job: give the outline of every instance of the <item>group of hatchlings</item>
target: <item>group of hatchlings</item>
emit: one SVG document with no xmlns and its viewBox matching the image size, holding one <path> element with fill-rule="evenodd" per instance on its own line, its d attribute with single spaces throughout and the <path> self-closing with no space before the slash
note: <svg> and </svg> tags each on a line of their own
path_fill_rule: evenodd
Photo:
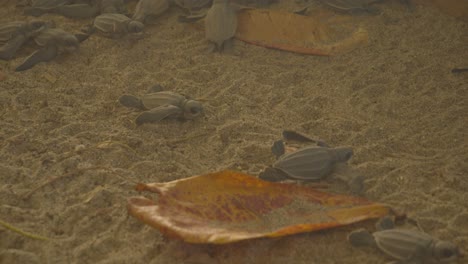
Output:
<svg viewBox="0 0 468 264">
<path fill-rule="evenodd" d="M 127 15 L 127 0 L 99 0 L 95 1 L 83 0 L 24 0 L 18 2 L 17 7 L 24 7 L 24 15 L 37 17 L 47 13 L 59 14 L 66 17 L 79 19 L 96 17 L 91 25 L 77 34 L 71 33 L 57 27 L 54 22 L 38 20 L 26 21 L 16 21 L 0 24 L 0 59 L 9 60 L 13 58 L 18 50 L 30 40 L 34 41 L 40 48 L 32 54 L 21 64 L 17 67 L 15 71 L 23 71 L 31 68 L 38 63 L 50 61 L 63 51 L 69 52 L 78 49 L 80 43 L 87 39 L 92 33 L 99 32 L 104 36 L 114 38 L 126 36 L 137 38 L 141 37 L 146 23 L 152 18 L 159 16 L 173 5 L 180 7 L 188 12 L 187 16 L 183 16 L 185 21 L 194 21 L 201 18 L 206 17 L 206 37 L 213 45 L 213 50 L 221 49 L 224 42 L 233 37 L 236 30 L 237 22 L 235 13 L 239 6 L 232 4 L 227 0 L 139 0 L 132 15 Z M 268 1 L 258 1 L 263 3 Z"/>
<path fill-rule="evenodd" d="M 0 25 L 0 59 L 8 60 L 14 57 L 18 49 L 31 39 L 40 47 L 15 69 L 21 71 L 26 70 L 41 62 L 50 61 L 63 51 L 72 51 L 78 48 L 79 43 L 85 40 L 93 33 L 97 31 L 108 37 L 129 36 L 139 38 L 148 19 L 161 14 L 167 10 L 172 3 L 188 11 L 188 15 L 181 18 L 181 20 L 190 21 L 205 17 L 205 36 L 213 45 L 213 50 L 221 50 L 226 41 L 233 37 L 236 29 L 236 10 L 242 7 L 225 0 L 140 0 L 136 6 L 135 11 L 131 17 L 126 15 L 126 5 L 125 0 L 76 1 L 68 0 L 31 0 L 18 3 L 24 7 L 24 14 L 31 16 L 39 16 L 45 13 L 54 13 L 73 18 L 86 18 L 95 17 L 93 25 L 76 35 L 56 27 L 54 23 L 37 20 L 29 21 L 16 21 Z M 293 131 L 283 131 L 283 139 L 274 142 L 272 152 L 277 158 L 275 163 L 260 173 L 259 178 L 269 181 L 281 181 L 289 179 L 301 181 L 314 181 L 321 180 L 332 172 L 337 164 L 345 163 L 354 155 L 351 147 L 331 147 L 322 141 L 313 139 Z M 349 234 L 348 239 L 353 246 L 374 246 L 398 261 L 394 263 L 418 263 L 449 262 L 463 255 L 453 243 L 438 240 L 423 232 L 414 230 L 393 228 L 393 223 L 388 217 L 381 219 L 377 226 L 377 231 L 372 234 L 362 228 Z M 156 85 L 144 96 L 122 95 L 118 101 L 125 106 L 135 108 L 143 111 L 135 120 L 137 125 L 152 122 L 157 122 L 168 118 L 193 119 L 201 115 L 203 111 L 202 104 L 198 101 L 177 93 L 163 90 L 162 86 Z M 361 192 L 363 180 L 360 176 L 349 180 L 349 187 L 356 192 Z M 337 0 L 328 2 L 337 6 L 360 1 Z M 257 1 L 263 5 L 268 4 L 274 1 Z M 208 11 L 204 11 L 204 7 L 210 7 Z"/>
</svg>

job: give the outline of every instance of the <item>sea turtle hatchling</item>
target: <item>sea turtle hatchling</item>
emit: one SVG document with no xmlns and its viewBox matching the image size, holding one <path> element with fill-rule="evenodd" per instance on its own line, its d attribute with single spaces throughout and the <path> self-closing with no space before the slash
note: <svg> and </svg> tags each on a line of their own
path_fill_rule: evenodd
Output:
<svg viewBox="0 0 468 264">
<path fill-rule="evenodd" d="M 114 38 L 121 37 L 125 35 L 129 35 L 135 37 L 139 37 L 142 33 L 144 27 L 143 23 L 134 20 L 124 15 L 115 13 L 106 13 L 98 16 L 94 19 L 93 24 L 91 28 L 87 33 L 93 33 L 97 30 L 105 36 Z"/>
<path fill-rule="evenodd" d="M 394 228 L 392 220 L 388 217 L 383 217 L 377 224 L 377 231 L 372 234 L 365 229 L 359 229 L 352 232 L 348 235 L 348 241 L 354 246 L 371 246 L 376 247 L 388 255 L 397 260 L 390 263 L 424 264 L 429 263 L 448 263 L 453 261 L 462 256 L 462 254 L 456 245 L 450 242 L 439 240 L 434 238 L 428 234 L 420 231 L 414 230 Z"/>
<path fill-rule="evenodd" d="M 259 178 L 270 181 L 279 181 L 287 179 L 306 180 L 319 180 L 331 173 L 337 163 L 345 163 L 353 156 L 353 150 L 349 147 L 345 147 L 333 148 L 329 146 L 321 140 L 316 140 L 291 130 L 286 130 L 282 132 L 283 138 L 288 144 L 288 147 L 283 140 L 275 141 L 271 149 L 277 159 L 275 163 L 260 174 Z M 294 144 L 299 142 L 299 146 Z"/>
<path fill-rule="evenodd" d="M 137 125 L 141 125 L 145 123 L 153 122 L 157 122 L 167 118 L 177 118 L 190 120 L 194 119 L 202 114 L 203 110 L 202 104 L 198 101 L 190 99 L 180 94 L 168 91 L 161 91 L 159 92 L 151 92 L 141 97 L 137 97 L 132 95 L 124 95 L 119 98 L 119 101 L 123 106 L 136 108 L 145 111 L 137 117 L 135 121 Z"/>
<path fill-rule="evenodd" d="M 53 59 L 59 54 L 64 51 L 67 52 L 71 52 L 75 51 L 79 48 L 80 38 L 62 29 L 58 28 L 46 28 L 39 33 L 33 40 L 42 48 L 32 53 L 29 57 L 27 57 L 23 63 L 16 68 L 16 71 L 23 71 L 31 68 L 35 65 L 41 62 L 45 62 L 49 61 Z"/>
<path fill-rule="evenodd" d="M 214 0 L 212 6 L 208 11 L 205 18 L 205 37 L 213 46 L 213 51 L 222 51 L 226 43 L 231 40 L 234 36 L 237 29 L 237 10 L 239 9 L 234 6 L 227 0 Z"/>
<path fill-rule="evenodd" d="M 331 147 L 321 140 L 315 140 L 293 131 L 283 131 L 283 138 L 289 143 L 287 147 L 282 139 L 275 142 L 271 149 L 278 160 L 259 174 L 259 178 L 268 181 L 283 181 L 289 179 L 303 181 L 318 181 L 323 179 L 333 171 L 337 165 L 346 163 L 353 156 L 353 151 L 351 147 Z M 364 186 L 364 176 L 357 174 L 349 173 L 345 176 L 338 175 L 337 178 L 345 182 L 353 193 L 358 194 L 362 193 Z M 294 141 L 298 143 L 306 143 L 306 145 L 300 147 L 294 146 Z"/>
<path fill-rule="evenodd" d="M 28 22 L 24 21 L 14 21 L 3 24 L 0 24 L 0 46 L 0 59 L 9 60 L 13 58 L 17 50 L 30 38 L 35 36 L 40 33 L 40 31 L 44 29 L 46 24 L 44 21 L 32 21 Z"/>
<path fill-rule="evenodd" d="M 306 180 L 315 181 L 320 180 L 331 173 L 337 163 L 345 163 L 353 156 L 353 150 L 349 147 L 340 147 L 334 148 L 317 146 L 311 145 L 313 146 L 307 146 L 290 153 L 286 153 L 278 158 L 276 162 L 263 173 L 258 176 L 262 179 L 272 181 L 278 181 L 287 179 Z M 274 171 L 278 173 L 273 173 Z"/>
</svg>

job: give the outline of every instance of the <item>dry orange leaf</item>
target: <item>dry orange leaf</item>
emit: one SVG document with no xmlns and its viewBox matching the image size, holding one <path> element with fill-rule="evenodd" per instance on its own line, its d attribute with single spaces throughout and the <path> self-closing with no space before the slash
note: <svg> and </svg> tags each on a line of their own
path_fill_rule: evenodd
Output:
<svg viewBox="0 0 468 264">
<path fill-rule="evenodd" d="M 372 218 L 377 218 L 388 214 L 391 210 L 388 206 L 371 202 L 362 198 L 350 196 L 326 193 L 310 188 L 293 184 L 275 183 L 260 180 L 255 177 L 232 171 L 222 171 L 164 183 L 138 184 L 137 190 L 157 193 L 158 197 L 154 200 L 143 197 L 133 197 L 128 199 L 128 210 L 130 214 L 145 223 L 160 230 L 164 234 L 192 243 L 204 243 L 223 244 L 248 239 L 264 237 L 276 237 L 305 232 L 325 229 L 345 225 Z"/>
<path fill-rule="evenodd" d="M 305 16 L 283 11 L 255 9 L 250 9 L 239 13 L 238 18 L 238 27 L 235 37 L 245 42 L 261 46 L 306 54 L 327 56 L 341 54 L 351 51 L 368 43 L 368 35 L 367 31 L 361 28 L 353 30 L 348 27 L 350 24 L 343 23 L 343 21 L 327 21 L 320 17 L 314 16 Z"/>
</svg>

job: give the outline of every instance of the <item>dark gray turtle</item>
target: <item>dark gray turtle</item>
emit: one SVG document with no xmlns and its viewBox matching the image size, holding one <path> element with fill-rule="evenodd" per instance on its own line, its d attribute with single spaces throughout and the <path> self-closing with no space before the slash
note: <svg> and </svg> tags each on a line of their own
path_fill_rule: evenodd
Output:
<svg viewBox="0 0 468 264">
<path fill-rule="evenodd" d="M 31 68 L 35 65 L 41 62 L 46 62 L 50 61 L 63 51 L 68 52 L 72 52 L 78 49 L 80 41 L 78 37 L 62 29 L 58 28 L 46 28 L 40 32 L 40 34 L 35 37 L 34 40 L 41 48 L 33 53 L 20 65 L 16 69 L 16 71 L 23 71 Z"/>
<path fill-rule="evenodd" d="M 208 41 L 213 44 L 213 51 L 222 51 L 225 44 L 233 38 L 237 29 L 237 12 L 238 8 L 230 4 L 228 0 L 214 0 L 212 6 L 208 11 L 205 18 L 205 36 Z"/>
<path fill-rule="evenodd" d="M 286 153 L 279 158 L 268 170 L 269 173 L 264 173 L 260 175 L 260 178 L 265 180 L 274 181 L 283 180 L 289 178 L 299 180 L 308 180 L 315 181 L 320 180 L 331 173 L 337 163 L 345 163 L 352 157 L 353 153 L 352 148 L 347 147 L 333 148 L 314 146 L 307 146 L 290 153 Z M 271 168 L 279 173 L 271 175 Z"/>
<path fill-rule="evenodd" d="M 331 173 L 336 163 L 345 162 L 350 159 L 353 153 L 352 148 L 331 148 L 323 140 L 317 140 L 291 130 L 286 130 L 282 132 L 283 139 L 275 142 L 271 149 L 277 160 L 273 165 L 260 174 L 259 178 L 270 181 L 279 181 L 287 179 L 308 180 L 319 180 Z"/>
<path fill-rule="evenodd" d="M 450 242 L 439 240 L 432 237 L 428 234 L 420 231 L 404 229 L 398 229 L 394 228 L 393 221 L 388 217 L 384 217 L 377 225 L 377 231 L 372 234 L 365 229 L 359 229 L 352 232 L 348 235 L 348 241 L 354 246 L 371 246 L 376 247 L 385 253 L 398 261 L 391 263 L 406 263 L 421 264 L 439 262 L 447 263 L 455 260 L 462 255 L 457 246 Z"/>
<path fill-rule="evenodd" d="M 338 164 L 347 162 L 353 156 L 353 150 L 349 147 L 343 147 L 333 148 L 329 146 L 321 140 L 316 140 L 293 131 L 285 130 L 283 133 L 283 138 L 288 143 L 285 147 L 285 142 L 282 140 L 275 141 L 271 149 L 277 160 L 272 166 L 268 167 L 259 174 L 259 178 L 268 181 L 281 181 L 289 179 L 304 181 L 318 181 L 324 178 L 332 172 Z M 361 175 L 349 174 L 346 176 L 338 176 L 337 178 L 345 182 L 353 193 L 360 194 L 364 187 L 364 179 Z"/>
<path fill-rule="evenodd" d="M 133 20 L 126 16 L 121 14 L 111 13 L 106 13 L 98 16 L 94 19 L 93 25 L 89 33 L 92 33 L 97 30 L 105 36 L 114 38 L 129 35 L 133 37 L 141 37 L 144 27 L 143 23 Z"/>
<path fill-rule="evenodd" d="M 150 18 L 154 18 L 159 16 L 169 9 L 169 4 L 170 4 L 169 0 L 139 0 L 134 12 L 133 19 L 142 23 L 148 22 L 149 17 Z"/>
<path fill-rule="evenodd" d="M 203 107 L 199 101 L 189 99 L 182 95 L 168 91 L 161 91 L 159 92 L 151 92 L 141 97 L 137 97 L 132 95 L 124 95 L 119 98 L 119 102 L 124 106 L 136 108 L 145 111 L 136 118 L 136 124 L 139 125 L 150 122 L 157 122 L 167 118 L 178 118 L 190 120 L 195 118 L 201 115 L 203 111 Z"/>
<path fill-rule="evenodd" d="M 84 18 L 90 18 L 95 16 L 101 13 L 122 13 L 126 12 L 125 4 L 123 0 L 106 0 L 92 1 L 91 4 L 87 1 L 47 0 L 43 0 L 38 3 L 33 3 L 31 7 L 24 8 L 24 14 L 34 16 L 39 16 L 46 13 L 53 13 L 62 15 L 66 17 L 79 19 Z"/>
<path fill-rule="evenodd" d="M 13 21 L 15 22 L 10 22 L 0 25 L 0 46 L 0 59 L 9 60 L 13 58 L 19 48 L 30 38 L 35 36 L 40 33 L 40 31 L 44 29 L 46 24 L 44 21 L 32 21 L 28 22 L 24 21 Z"/>
</svg>

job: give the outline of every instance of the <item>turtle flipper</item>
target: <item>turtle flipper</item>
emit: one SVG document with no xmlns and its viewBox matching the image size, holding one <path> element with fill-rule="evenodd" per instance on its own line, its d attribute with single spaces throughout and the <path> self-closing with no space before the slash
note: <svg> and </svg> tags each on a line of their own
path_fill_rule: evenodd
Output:
<svg viewBox="0 0 468 264">
<path fill-rule="evenodd" d="M 65 5 L 59 6 L 53 9 L 53 12 L 64 16 L 70 18 L 80 19 L 91 18 L 95 16 L 99 13 L 99 9 L 97 5 L 79 4 L 72 4 L 68 5 Z"/>
<path fill-rule="evenodd" d="M 305 16 L 310 6 L 311 5 L 307 5 L 297 10 L 293 11 L 294 14 L 301 15 Z"/>
<path fill-rule="evenodd" d="M 365 246 L 376 246 L 376 242 L 372 234 L 370 232 L 365 229 L 362 228 L 351 232 L 348 236 L 348 240 L 351 244 L 351 245 L 356 247 Z"/>
<path fill-rule="evenodd" d="M 318 146 L 323 147 L 329 147 L 327 148 L 331 147 L 323 141 L 322 140 L 314 139 L 311 138 L 298 132 L 291 130 L 284 130 L 282 133 L 283 138 L 288 141 L 308 142 L 316 143 Z"/>
<path fill-rule="evenodd" d="M 10 40 L 0 48 L 0 59 L 5 60 L 9 60 L 13 58 L 17 50 L 24 44 L 27 39 L 24 35 L 19 35 Z"/>
<path fill-rule="evenodd" d="M 182 114 L 182 109 L 176 106 L 172 105 L 165 105 L 150 110 L 142 113 L 137 117 L 135 122 L 138 126 L 143 124 L 146 123 L 153 122 L 157 122 L 171 116 L 178 116 Z"/>
<path fill-rule="evenodd" d="M 141 109 L 145 109 L 145 108 L 140 98 L 137 97 L 132 95 L 123 95 L 119 98 L 119 102 L 123 105 L 127 107 L 129 107 Z"/>
<path fill-rule="evenodd" d="M 259 178 L 266 181 L 275 182 L 282 181 L 288 179 L 288 177 L 281 171 L 272 167 L 267 167 L 266 169 L 259 174 Z"/>
<path fill-rule="evenodd" d="M 49 45 L 33 53 L 20 65 L 14 70 L 17 71 L 22 71 L 27 70 L 33 67 L 37 64 L 41 62 L 46 62 L 50 61 L 55 58 L 58 54 L 58 48 L 54 45 Z"/>
<path fill-rule="evenodd" d="M 86 40 L 90 37 L 90 34 L 82 33 L 78 33 L 74 34 L 74 35 L 78 41 L 80 43 Z"/>
</svg>

